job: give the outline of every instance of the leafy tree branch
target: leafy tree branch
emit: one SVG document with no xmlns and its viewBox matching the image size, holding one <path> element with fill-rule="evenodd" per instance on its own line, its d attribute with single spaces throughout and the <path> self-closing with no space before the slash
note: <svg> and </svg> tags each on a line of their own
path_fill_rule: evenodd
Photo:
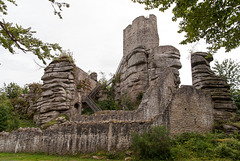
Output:
<svg viewBox="0 0 240 161">
<path fill-rule="evenodd" d="M 62 52 L 61 48 L 58 44 L 46 43 L 35 37 L 34 36 L 35 31 L 32 31 L 30 27 L 28 28 L 23 28 L 22 26 L 18 25 L 13 25 L 13 23 L 7 22 L 3 19 L 1 20 L 0 21 L 0 45 L 6 49 L 11 53 L 14 54 L 16 53 L 16 49 L 18 49 L 25 53 L 32 53 L 37 56 L 39 60 L 41 60 L 45 65 L 46 63 L 45 59 L 49 59 L 54 57 L 54 55 L 50 52 L 59 50 L 58 51 Z M 67 7 L 67 9 L 70 5 L 66 3 L 61 3 L 54 0 L 49 0 L 54 10 L 54 14 L 59 16 L 59 18 L 62 18 L 61 13 L 63 7 Z M 6 1 L 7 1 L 17 6 L 16 2 L 13 0 L 0 0 L 0 13 L 2 13 L 2 16 L 7 14 L 7 6 Z"/>
</svg>

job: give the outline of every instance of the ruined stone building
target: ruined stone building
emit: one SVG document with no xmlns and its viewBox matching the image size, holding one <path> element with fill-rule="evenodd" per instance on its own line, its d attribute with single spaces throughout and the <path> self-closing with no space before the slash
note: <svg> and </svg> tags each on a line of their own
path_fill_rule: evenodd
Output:
<svg viewBox="0 0 240 161">
<path fill-rule="evenodd" d="M 142 16 L 135 19 L 132 23 L 124 29 L 123 56 L 115 75 L 118 79 L 114 85 L 115 99 L 119 99 L 125 94 L 134 101 L 140 93 L 144 94 L 137 110 L 102 111 L 94 102 L 93 98 L 99 91 L 100 86 L 97 80 L 96 73 L 88 74 L 79 68 L 70 60 L 66 57 L 60 58 L 51 62 L 45 70 L 43 77 L 42 94 L 35 104 L 31 106 L 31 111 L 35 111 L 34 120 L 39 124 L 43 126 L 54 120 L 57 122 L 43 131 L 37 128 L 30 128 L 20 129 L 10 133 L 4 132 L 0 133 L 0 152 L 41 152 L 63 154 L 73 154 L 87 152 L 93 152 L 99 150 L 123 150 L 129 147 L 132 132 L 141 132 L 155 126 L 166 126 L 170 131 L 170 135 L 186 132 L 197 132 L 201 133 L 210 132 L 213 127 L 214 121 L 223 120 L 227 121 L 238 118 L 236 111 L 236 107 L 233 103 L 230 96 L 229 87 L 224 79 L 214 75 L 210 68 L 209 62 L 213 59 L 203 52 L 199 52 L 193 53 L 191 58 L 192 66 L 192 70 L 193 86 L 180 86 L 179 70 L 181 67 L 179 50 L 172 46 L 159 46 L 159 40 L 156 16 L 150 15 L 148 19 Z M 85 106 L 89 106 L 95 113 L 89 116 L 80 114 Z M 62 118 L 63 115 L 69 117 L 68 121 Z M 231 129 L 235 128 L 227 126 Z"/>
</svg>

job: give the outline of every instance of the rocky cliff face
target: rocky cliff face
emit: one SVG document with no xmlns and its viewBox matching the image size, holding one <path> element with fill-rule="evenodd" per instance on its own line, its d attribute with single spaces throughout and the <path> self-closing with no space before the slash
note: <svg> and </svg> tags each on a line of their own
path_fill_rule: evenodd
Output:
<svg viewBox="0 0 240 161">
<path fill-rule="evenodd" d="M 213 57 L 204 52 L 196 52 L 191 55 L 192 73 L 193 84 L 197 89 L 201 89 L 205 91 L 210 93 L 214 104 L 213 103 L 214 109 L 214 118 L 216 121 L 223 120 L 233 121 L 234 116 L 237 114 L 236 110 L 238 109 L 237 108 L 233 103 L 230 92 L 230 86 L 228 85 L 226 80 L 220 77 L 216 76 L 210 68 L 210 62 L 213 61 Z"/>
</svg>

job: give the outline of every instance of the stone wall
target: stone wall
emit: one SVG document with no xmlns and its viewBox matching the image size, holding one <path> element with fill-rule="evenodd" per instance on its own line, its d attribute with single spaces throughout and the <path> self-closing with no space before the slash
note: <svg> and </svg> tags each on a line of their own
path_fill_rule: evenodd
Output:
<svg viewBox="0 0 240 161">
<path fill-rule="evenodd" d="M 195 87 L 191 86 L 183 86 L 174 93 L 170 108 L 170 131 L 172 135 L 177 134 L 185 132 L 196 132 L 203 133 L 210 132 L 212 129 L 214 121 L 213 118 L 213 107 L 212 100 L 210 94 L 205 92 L 201 90 L 197 90 Z"/>
<path fill-rule="evenodd" d="M 119 151 L 126 150 L 129 146 L 130 142 L 129 142 L 132 132 L 142 132 L 144 128 L 146 131 L 152 124 L 152 122 L 121 122 L 105 121 L 107 122 L 83 123 L 66 123 L 61 125 L 57 125 L 44 131 L 34 128 L 20 129 L 14 132 L 10 133 L 4 132 L 0 133 L 0 152 L 14 152 L 37 153 L 41 152 L 49 154 L 61 154 L 59 155 L 69 154 L 86 153 L 95 152 L 98 150 L 108 150 L 106 151 L 121 150 Z"/>
<path fill-rule="evenodd" d="M 159 73 L 159 77 L 154 81 L 144 94 L 141 102 L 138 109 L 133 111 L 101 111 L 89 116 L 78 116 L 73 120 L 82 123 L 92 122 L 111 121 L 128 121 L 132 122 L 137 121 L 148 122 L 153 120 L 157 117 L 161 117 L 162 119 L 160 124 L 166 126 L 170 131 L 172 135 L 185 132 L 193 132 L 193 131 L 202 133 L 211 131 L 213 124 L 213 105 L 212 100 L 210 94 L 203 91 L 199 90 L 192 86 L 183 86 L 179 89 L 176 82 L 176 76 L 170 68 L 163 70 Z"/>
</svg>

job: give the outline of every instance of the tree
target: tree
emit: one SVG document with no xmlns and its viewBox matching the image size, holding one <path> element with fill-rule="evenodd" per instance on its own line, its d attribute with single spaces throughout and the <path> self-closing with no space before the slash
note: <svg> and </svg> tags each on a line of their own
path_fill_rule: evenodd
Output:
<svg viewBox="0 0 240 161">
<path fill-rule="evenodd" d="M 0 21 L 0 45 L 9 51 L 10 53 L 14 54 L 16 53 L 16 49 L 20 49 L 22 52 L 26 53 L 30 52 L 37 56 L 44 64 L 46 64 L 45 59 L 49 59 L 54 57 L 54 56 L 51 52 L 52 50 L 55 51 L 57 50 L 61 52 L 62 51 L 61 47 L 57 44 L 46 43 L 37 38 L 34 37 L 34 33 L 37 33 L 34 31 L 32 31 L 30 27 L 28 28 L 23 28 L 22 26 L 18 25 L 13 25 L 13 23 L 7 22 L 3 19 L 1 20 Z M 61 15 L 62 7 L 69 7 L 69 4 L 65 3 L 56 2 L 55 0 L 48 0 L 50 1 L 52 5 L 54 10 L 54 14 L 57 15 L 61 18 L 63 17 Z M 0 0 L 0 11 L 1 17 L 4 17 L 4 15 L 7 15 L 7 5 L 5 1 L 7 1 L 11 3 L 16 6 L 17 6 L 16 2 L 13 0 Z"/>
<path fill-rule="evenodd" d="M 18 85 L 15 83 L 11 82 L 11 83 L 7 85 L 4 83 L 4 87 L 5 88 L 1 89 L 2 93 L 3 93 L 10 99 L 12 99 L 18 97 L 22 94 L 22 88 Z"/>
<path fill-rule="evenodd" d="M 213 68 L 214 73 L 217 75 L 226 79 L 228 84 L 230 85 L 232 91 L 239 89 L 240 85 L 240 63 L 235 61 L 230 58 L 231 59 L 226 59 L 221 63 L 220 63 L 217 61 L 215 61 Z"/>
<path fill-rule="evenodd" d="M 231 93 L 232 98 L 235 103 L 240 110 L 240 63 L 230 59 L 226 59 L 221 63 L 220 63 L 217 61 L 215 61 L 214 65 L 213 70 L 215 74 L 222 77 L 226 79 L 228 84 L 230 85 Z"/>
<path fill-rule="evenodd" d="M 207 44 L 211 45 L 208 47 L 209 51 L 214 53 L 223 46 L 226 52 L 228 52 L 240 46 L 240 23 L 239 19 L 240 13 L 240 0 L 177 0 L 132 0 L 133 2 L 137 2 L 141 4 L 145 4 L 147 9 L 152 9 L 157 8 L 163 12 L 168 9 L 174 6 L 172 11 L 174 15 L 172 19 L 174 21 L 180 20 L 179 26 L 180 28 L 178 32 L 181 33 L 186 32 L 185 39 L 179 43 L 184 44 L 196 42 L 201 39 L 205 39 Z"/>
<path fill-rule="evenodd" d="M 18 119 L 13 117 L 13 107 L 10 101 L 5 94 L 6 93 L 0 93 L 0 132 L 3 131 L 10 131 L 17 128 L 19 123 L 18 124 Z"/>
</svg>

